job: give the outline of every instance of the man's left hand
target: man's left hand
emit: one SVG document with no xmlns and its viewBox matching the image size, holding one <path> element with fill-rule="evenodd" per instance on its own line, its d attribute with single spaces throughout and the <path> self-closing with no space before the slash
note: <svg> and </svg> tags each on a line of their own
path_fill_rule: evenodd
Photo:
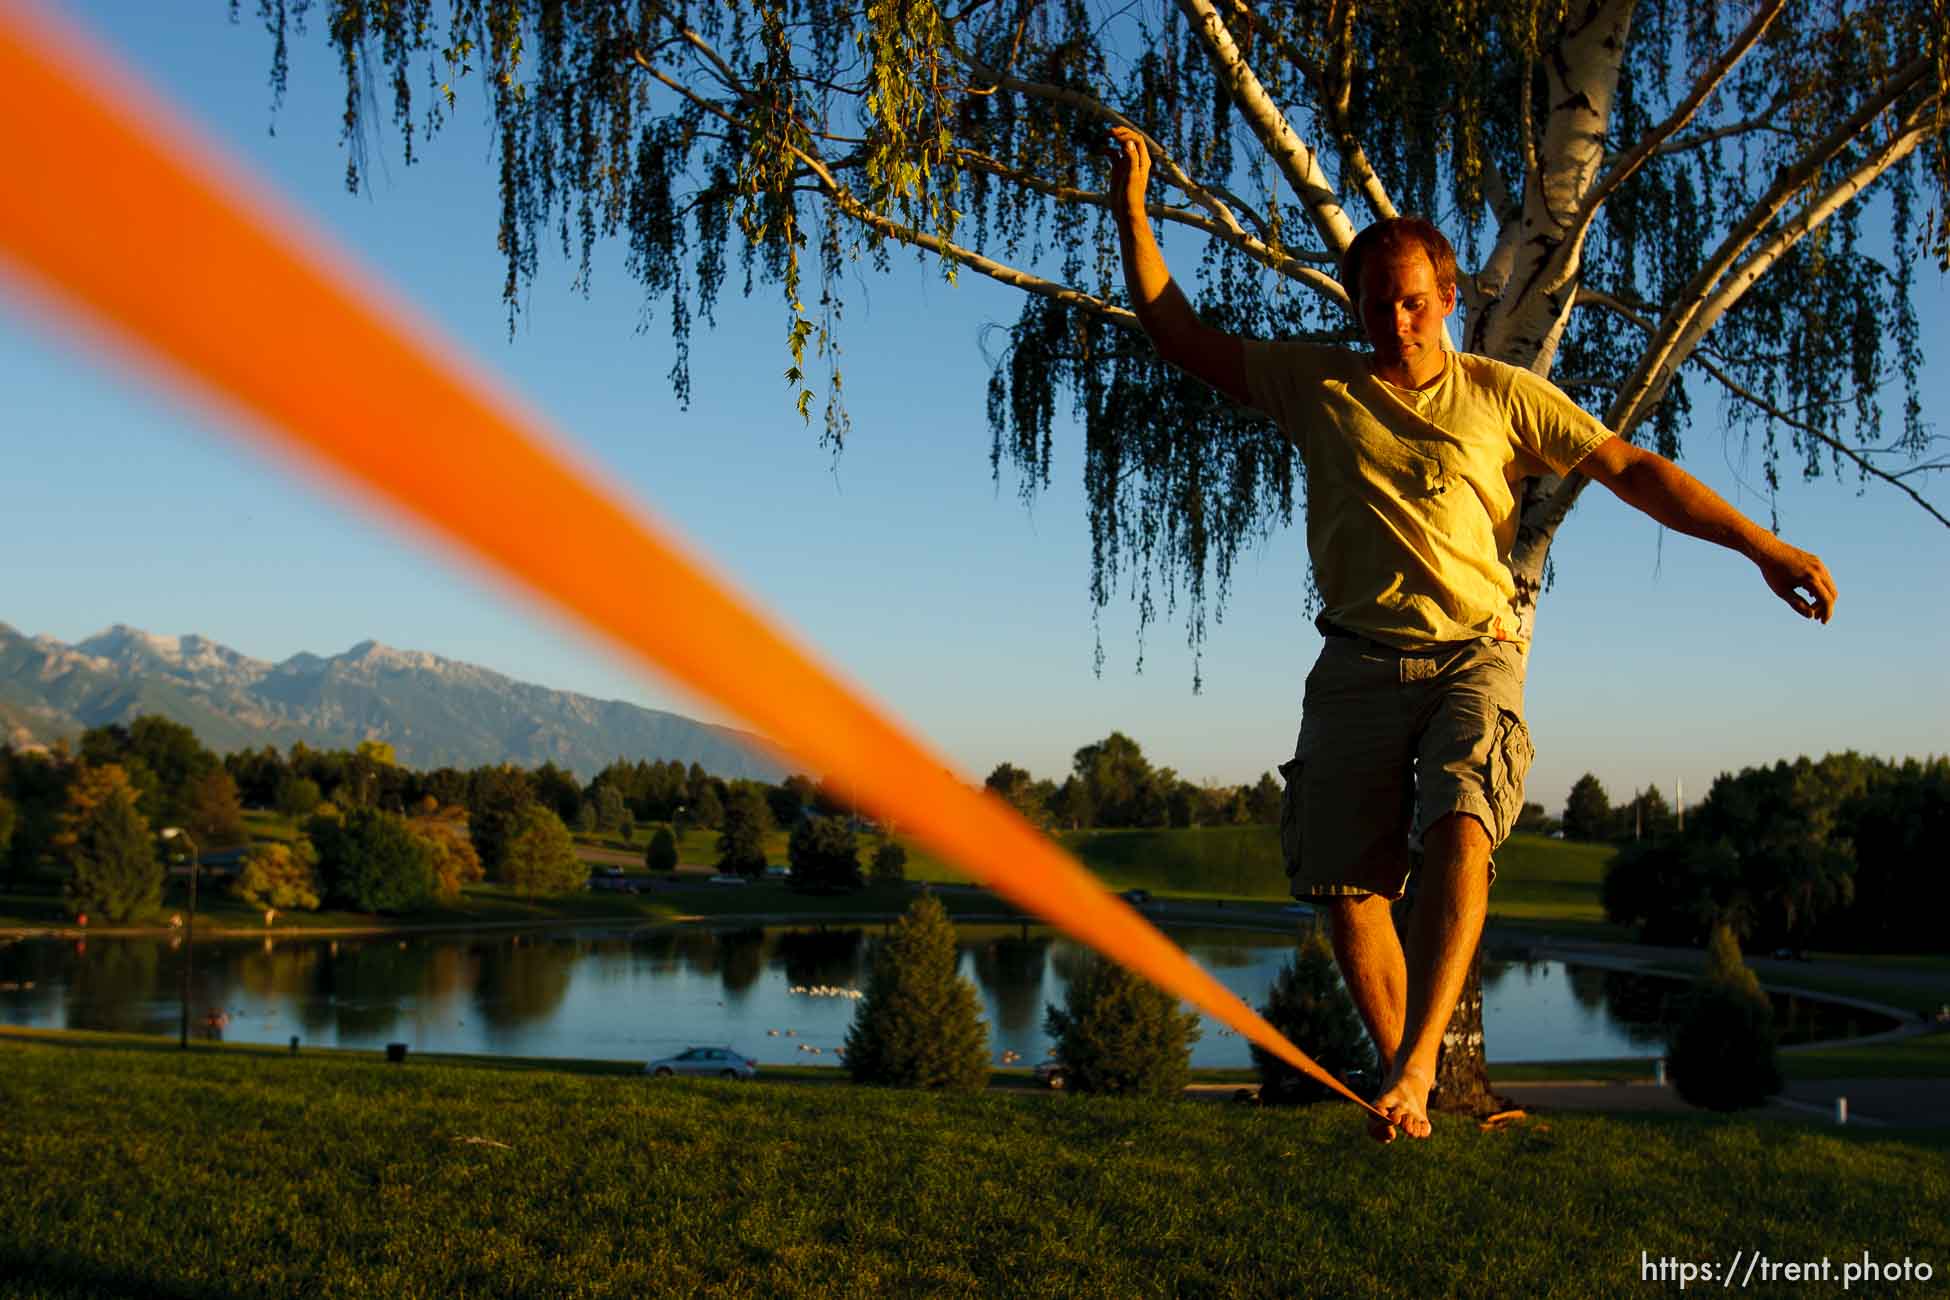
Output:
<svg viewBox="0 0 1950 1300">
<path fill-rule="evenodd" d="M 1838 594 L 1834 581 L 1819 557 L 1777 540 L 1771 549 L 1756 558 L 1764 579 L 1771 590 L 1799 614 L 1826 624 L 1831 618 Z"/>
</svg>

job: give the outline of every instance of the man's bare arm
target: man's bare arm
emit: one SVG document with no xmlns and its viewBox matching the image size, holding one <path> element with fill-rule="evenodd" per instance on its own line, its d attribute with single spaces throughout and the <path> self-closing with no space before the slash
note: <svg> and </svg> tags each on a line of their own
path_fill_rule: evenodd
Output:
<svg viewBox="0 0 1950 1300">
<path fill-rule="evenodd" d="M 1826 624 L 1832 616 L 1837 597 L 1836 585 L 1819 557 L 1787 544 L 1749 520 L 1704 484 L 1672 462 L 1614 436 L 1594 449 L 1578 467 L 1578 471 L 1609 488 L 1619 498 L 1667 527 L 1734 550 L 1754 561 L 1770 589 L 1798 613 Z"/>
<path fill-rule="evenodd" d="M 1149 150 L 1141 137 L 1127 127 L 1112 128 L 1114 158 L 1111 179 L 1112 212 L 1118 232 L 1127 287 L 1137 317 L 1163 359 L 1208 383 L 1242 406 L 1249 404 L 1242 341 L 1201 322 L 1183 293 L 1172 280 L 1145 210 L 1150 168 Z"/>
</svg>

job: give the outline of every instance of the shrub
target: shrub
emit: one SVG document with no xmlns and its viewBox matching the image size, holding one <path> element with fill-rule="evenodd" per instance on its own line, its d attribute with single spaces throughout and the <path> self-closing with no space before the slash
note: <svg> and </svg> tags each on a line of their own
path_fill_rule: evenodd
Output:
<svg viewBox="0 0 1950 1300">
<path fill-rule="evenodd" d="M 315 854 L 309 842 L 301 839 L 295 845 L 264 844 L 253 847 L 244 857 L 238 878 L 231 884 L 230 893 L 251 906 L 281 910 L 316 910 L 320 904 L 315 868 Z"/>
<path fill-rule="evenodd" d="M 1081 1092 L 1176 1096 L 1188 1082 L 1190 1046 L 1201 1036 L 1197 1016 L 1180 1009 L 1176 998 L 1094 952 L 1068 987 L 1064 1007 L 1048 1006 L 1044 1030 L 1055 1040 L 1054 1056 L 1067 1069 L 1069 1086 Z"/>
<path fill-rule="evenodd" d="M 577 855 L 568 828 L 554 812 L 538 803 L 522 805 L 515 818 L 513 832 L 506 844 L 500 879 L 527 897 L 568 894 L 585 887 L 589 872 Z"/>
<path fill-rule="evenodd" d="M 803 819 L 794 827 L 787 844 L 790 867 L 789 883 L 794 889 L 822 892 L 860 889 L 863 884 L 858 855 L 857 838 L 845 818 L 809 816 Z"/>
<path fill-rule="evenodd" d="M 147 822 L 136 809 L 135 793 L 125 785 L 108 790 L 100 801 L 79 814 L 70 822 L 72 841 L 67 850 L 73 873 L 66 888 L 69 905 L 76 913 L 95 912 L 118 923 L 151 912 L 161 904 L 163 872 Z"/>
<path fill-rule="evenodd" d="M 1276 978 L 1265 1005 L 1258 1008 L 1260 1015 L 1327 1071 L 1345 1079 L 1358 1073 L 1373 1074 L 1377 1065 L 1374 1048 L 1352 1000 L 1341 981 L 1329 941 L 1321 928 L 1314 926 Z M 1335 1098 L 1339 1095 L 1253 1043 L 1249 1048 L 1261 1080 L 1261 1101 L 1273 1104 L 1303 1104 Z"/>
<path fill-rule="evenodd" d="M 980 999 L 973 985 L 956 974 L 958 959 L 954 930 L 941 903 L 930 893 L 920 895 L 877 950 L 868 984 L 845 1041 L 845 1065 L 853 1082 L 971 1091 L 985 1087 L 989 1071 L 987 1026 L 980 1016 Z"/>
<path fill-rule="evenodd" d="M 421 906 L 433 891 L 433 858 L 420 838 L 412 833 L 401 816 L 373 808 L 353 808 L 336 817 L 319 814 L 307 821 L 306 832 L 318 852 L 318 870 L 329 901 L 360 911 L 398 913 Z"/>
<path fill-rule="evenodd" d="M 678 864 L 678 855 L 674 838 L 668 827 L 660 827 L 653 835 L 646 851 L 645 862 L 649 870 L 663 872 L 673 872 Z"/>
<path fill-rule="evenodd" d="M 1744 963 L 1730 928 L 1717 926 L 1709 947 L 1706 971 L 1689 996 L 1684 1016 L 1670 1037 L 1669 1056 L 1674 1086 L 1684 1100 L 1695 1106 L 1724 1111 L 1760 1106 L 1783 1085 L 1777 1059 L 1771 1007 L 1753 972 Z"/>
<path fill-rule="evenodd" d="M 871 879 L 877 883 L 898 883 L 905 880 L 905 867 L 907 856 L 904 847 L 894 840 L 888 839 L 883 841 L 876 850 L 871 863 Z"/>
</svg>

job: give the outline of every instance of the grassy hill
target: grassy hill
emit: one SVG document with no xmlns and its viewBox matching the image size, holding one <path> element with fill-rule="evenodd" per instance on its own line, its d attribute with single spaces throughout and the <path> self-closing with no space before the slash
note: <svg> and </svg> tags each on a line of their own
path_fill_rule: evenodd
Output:
<svg viewBox="0 0 1950 1300">
<path fill-rule="evenodd" d="M 1736 1249 L 1778 1260 L 1835 1260 L 1834 1295 L 1843 1261 L 1950 1261 L 1950 1151 L 1942 1132 L 1823 1130 L 1738 1117 L 1571 1115 L 1493 1133 L 1451 1121 L 1432 1142 L 1375 1147 L 1345 1105 L 1286 1111 L 1177 1100 L 1150 1102 L 996 1090 L 961 1098 L 810 1082 L 726 1084 L 426 1063 L 386 1066 L 372 1056 L 80 1046 L 0 1038 L 0 1162 L 10 1173 L 0 1208 L 0 1275 L 12 1297 L 309 1295 L 355 1297 L 619 1295 L 1507 1296 L 1644 1294 L 1641 1254 L 1725 1266 Z"/>
</svg>

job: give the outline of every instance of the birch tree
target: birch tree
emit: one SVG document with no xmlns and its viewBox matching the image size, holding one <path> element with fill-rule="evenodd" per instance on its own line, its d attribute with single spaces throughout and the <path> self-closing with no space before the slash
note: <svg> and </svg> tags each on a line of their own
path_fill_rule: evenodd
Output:
<svg viewBox="0 0 1950 1300">
<path fill-rule="evenodd" d="M 1921 359 L 1911 289 L 1919 261 L 1950 267 L 1950 23 L 1945 0 L 1469 0 L 1307 0 L 691 0 L 258 0 L 270 36 L 273 103 L 286 85 L 288 42 L 316 17 L 343 70 L 347 186 L 361 187 L 371 141 L 392 133 L 409 162 L 477 92 L 497 131 L 498 239 L 510 327 L 551 243 L 586 290 L 598 241 L 621 240 L 646 311 L 669 331 L 670 383 L 688 401 L 690 341 L 727 286 L 778 297 L 785 398 L 837 451 L 847 436 L 841 351 L 847 278 L 912 251 L 946 276 L 983 275 L 1022 291 L 1019 315 L 994 331 L 986 404 L 995 474 L 1014 473 L 1026 498 L 1047 486 L 1060 413 L 1082 429 L 1094 611 L 1128 588 L 1146 628 L 1162 612 L 1181 615 L 1195 660 L 1241 548 L 1290 523 L 1305 483 L 1291 448 L 1264 422 L 1157 362 L 1123 299 L 1106 189 L 1105 132 L 1120 123 L 1144 133 L 1155 157 L 1152 216 L 1199 311 L 1212 324 L 1248 335 L 1352 341 L 1359 336 L 1333 269 L 1356 231 L 1374 217 L 1431 214 L 1455 239 L 1463 266 L 1458 345 L 1549 375 L 1626 439 L 1680 455 L 1697 401 L 1721 402 L 1737 435 L 1758 442 L 1769 489 L 1791 474 L 1861 480 L 1950 527 L 1927 489 L 1947 461 L 1918 404 Z M 1586 483 L 1578 476 L 1527 480 L 1514 565 L 1526 634 L 1550 579 L 1550 546 Z M 1464 1063 L 1482 1096 L 1473 981 L 1445 1061 Z"/>
</svg>

